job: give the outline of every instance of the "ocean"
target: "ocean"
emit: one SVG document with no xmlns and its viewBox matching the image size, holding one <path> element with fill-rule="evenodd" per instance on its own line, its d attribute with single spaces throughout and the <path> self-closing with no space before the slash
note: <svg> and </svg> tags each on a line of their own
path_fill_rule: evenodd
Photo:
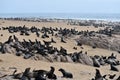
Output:
<svg viewBox="0 0 120 80">
<path fill-rule="evenodd" d="M 0 12 L 0 18 L 7 18 L 22 17 L 30 17 L 45 18 L 53 18 L 68 19 L 73 19 L 88 20 L 100 20 L 115 21 L 120 21 L 120 14 L 107 14 L 109 13 L 104 14 L 96 13 L 97 14 L 93 13 L 88 13 L 90 14 L 86 13 L 8 13 L 10 14 L 6 13 L 2 14 L 4 13 L 1 14 Z"/>
</svg>

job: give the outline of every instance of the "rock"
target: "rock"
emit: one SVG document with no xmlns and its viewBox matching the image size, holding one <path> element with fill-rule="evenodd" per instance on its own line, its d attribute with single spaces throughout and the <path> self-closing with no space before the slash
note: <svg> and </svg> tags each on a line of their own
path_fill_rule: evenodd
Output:
<svg viewBox="0 0 120 80">
<path fill-rule="evenodd" d="M 86 45 L 98 47 L 98 48 L 109 49 L 110 47 L 111 50 L 118 51 L 118 46 L 120 45 L 120 41 L 119 37 L 113 38 L 115 37 L 111 37 L 111 38 L 106 35 L 102 34 L 97 34 L 96 32 L 95 36 L 83 36 L 83 35 L 76 39 L 76 41 L 82 42 L 81 43 Z"/>
<path fill-rule="evenodd" d="M 93 66 L 93 61 L 90 57 L 85 54 L 82 54 L 82 52 L 79 56 L 79 61 L 84 64 L 88 65 Z"/>
<path fill-rule="evenodd" d="M 33 58 L 33 59 L 37 61 L 38 60 L 44 60 L 44 57 L 42 55 L 38 54 L 37 54 L 31 58 Z"/>
<path fill-rule="evenodd" d="M 2 79 L 1 77 L 0 80 L 13 80 L 13 77 L 11 76 L 6 75 L 6 77 L 5 75 Z"/>
<path fill-rule="evenodd" d="M 16 53 L 15 49 L 8 44 L 6 44 L 3 46 L 3 50 L 7 53 L 13 53 L 11 54 Z"/>
<path fill-rule="evenodd" d="M 68 62 L 72 63 L 73 61 L 70 56 L 65 56 L 67 60 L 67 62 Z"/>
<path fill-rule="evenodd" d="M 58 54 L 56 57 L 57 58 L 55 58 L 57 62 L 61 62 L 61 58 Z"/>
<path fill-rule="evenodd" d="M 85 64 L 83 60 L 81 59 L 77 60 L 79 61 L 79 63 Z"/>
<path fill-rule="evenodd" d="M 53 56 L 49 54 L 46 56 L 43 57 L 48 61 L 51 62 L 55 61 L 53 59 Z"/>
<path fill-rule="evenodd" d="M 61 55 L 60 56 L 61 62 L 67 62 L 67 60 L 65 56 Z"/>
</svg>

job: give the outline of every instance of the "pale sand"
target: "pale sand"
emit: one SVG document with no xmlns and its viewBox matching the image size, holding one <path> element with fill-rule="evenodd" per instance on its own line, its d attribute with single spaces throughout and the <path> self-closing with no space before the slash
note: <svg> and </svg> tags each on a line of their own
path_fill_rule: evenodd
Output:
<svg viewBox="0 0 120 80">
<path fill-rule="evenodd" d="M 1 56 L 0 54 L 0 59 L 4 61 L 2 62 L 0 62 L 0 68 L 5 67 L 5 69 L 8 69 L 10 67 L 17 67 L 19 70 L 19 72 L 24 71 L 25 68 L 30 67 L 33 69 L 42 69 L 49 70 L 50 66 L 54 66 L 56 70 L 55 72 L 58 76 L 62 76 L 63 75 L 59 72 L 58 71 L 59 68 L 63 68 L 67 70 L 68 71 L 72 72 L 74 76 L 74 79 L 72 80 L 88 80 L 92 78 L 93 77 L 94 77 L 96 67 L 95 69 L 94 67 L 81 64 L 77 63 L 63 63 L 57 62 L 51 63 L 42 61 L 26 60 L 25 60 L 21 57 L 16 57 L 15 55 L 11 54 L 2 54 Z M 20 26 L 26 25 L 28 27 L 34 26 L 39 27 L 44 27 L 42 26 L 49 27 L 58 27 L 67 28 L 71 29 L 69 28 L 74 28 L 74 27 L 78 30 L 92 30 L 96 31 L 100 29 L 101 28 L 95 28 L 92 26 L 85 27 L 81 26 L 72 26 L 68 25 L 65 23 L 55 23 L 45 22 L 47 23 L 39 22 L 34 22 L 18 21 L 4 21 L 4 24 L 2 20 L 0 20 L 0 27 L 5 26 L 5 27 L 8 26 L 18 26 L 22 25 Z M 84 52 L 87 51 L 88 53 L 88 55 L 97 55 L 95 54 L 100 55 L 111 55 L 112 52 L 116 54 L 120 61 L 120 54 L 116 53 L 118 52 L 112 51 L 111 51 L 103 49 L 98 49 L 100 48 L 93 49 L 89 46 L 83 45 L 84 49 L 79 48 L 81 47 L 77 47 L 78 49 L 77 51 L 72 48 L 75 46 L 76 46 L 75 41 L 74 42 L 73 38 L 69 39 L 67 39 L 67 43 L 65 44 L 66 43 L 61 43 L 59 38 L 55 38 L 54 36 L 54 38 L 57 43 L 55 44 L 51 44 L 54 46 L 58 48 L 60 48 L 60 46 L 62 46 L 68 50 L 68 53 L 71 53 L 76 51 L 77 52 L 83 50 Z M 18 35 L 16 36 L 20 38 L 18 39 L 21 40 L 24 38 L 27 40 L 30 39 L 34 41 L 36 39 L 40 40 L 40 41 L 44 40 L 40 38 L 37 38 L 35 34 L 30 34 L 32 35 L 25 37 L 27 36 L 20 36 L 18 32 L 17 34 L 14 35 Z M 102 71 L 100 72 L 104 74 L 108 74 L 112 73 L 111 74 L 115 73 L 120 74 L 120 72 L 115 72 L 108 70 L 111 68 L 108 66 L 103 66 L 100 68 L 98 68 Z M 4 42 L 7 38 L 8 40 L 9 35 L 12 35 L 7 32 L 9 31 L 0 31 L 0 34 L 3 34 L 3 37 L 0 37 L 0 42 Z M 47 40 L 51 40 L 49 39 L 44 39 Z"/>
<path fill-rule="evenodd" d="M 79 30 L 83 30 L 83 31 L 85 30 L 94 31 L 92 30 L 96 31 L 100 29 L 104 29 L 102 28 L 95 28 L 92 26 L 77 26 L 71 25 L 67 25 L 67 23 L 64 23 L 60 22 L 62 23 L 50 22 L 34 22 L 20 21 L 10 21 L 4 20 L 0 20 L 0 24 L 2 24 L 0 26 L 21 26 L 26 25 L 28 27 L 34 26 L 37 27 L 45 27 L 43 26 L 48 27 L 56 27 L 69 28 L 76 28 L 74 29 L 81 31 Z M 4 22 L 5 22 L 5 23 L 4 24 Z"/>
</svg>

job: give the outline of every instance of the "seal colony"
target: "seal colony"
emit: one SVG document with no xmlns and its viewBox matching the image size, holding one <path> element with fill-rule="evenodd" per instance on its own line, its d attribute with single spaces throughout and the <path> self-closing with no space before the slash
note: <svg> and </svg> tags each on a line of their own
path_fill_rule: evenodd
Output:
<svg viewBox="0 0 120 80">
<path fill-rule="evenodd" d="M 0 50 L 1 54 L 6 54 L 10 53 L 12 56 L 13 54 L 19 57 L 22 57 L 27 60 L 27 59 L 31 59 L 37 61 L 45 61 L 54 63 L 55 62 L 62 62 L 71 63 L 75 65 L 77 65 L 73 63 L 77 63 L 92 66 L 98 68 L 100 68 L 104 66 L 109 66 L 109 70 L 114 71 L 119 73 L 119 67 L 120 63 L 119 60 L 120 60 L 118 56 L 119 56 L 119 49 L 114 47 L 118 46 L 119 43 L 114 45 L 109 49 L 117 51 L 118 52 L 117 54 L 111 53 L 107 56 L 103 55 L 89 55 L 89 51 L 85 51 L 84 53 L 84 44 L 88 45 L 90 44 L 93 50 L 99 47 L 99 43 L 98 45 L 94 40 L 90 40 L 93 38 L 95 39 L 97 38 L 101 38 L 101 42 L 103 39 L 107 40 L 107 38 L 117 38 L 118 40 L 115 42 L 119 41 L 118 37 L 114 37 L 120 32 L 118 30 L 116 33 L 116 30 L 118 26 L 118 23 L 116 26 L 111 29 L 111 27 L 109 25 L 110 28 L 106 27 L 104 29 L 96 31 L 91 31 L 85 30 L 87 31 L 81 31 L 74 28 L 68 29 L 70 28 L 54 27 L 42 27 L 40 28 L 35 26 L 27 27 L 26 25 L 20 26 L 5 26 L 7 27 L 1 26 L 0 31 L 10 32 L 8 33 L 11 35 L 9 35 L 7 40 L 5 41 L 1 41 L 0 46 Z M 30 68 L 26 68 L 24 72 L 19 74 L 16 74 L 17 70 L 17 68 L 12 75 L 8 75 L 13 77 L 16 78 L 16 76 L 23 75 L 20 77 L 16 79 L 28 80 L 32 80 L 30 79 L 33 78 L 36 80 L 44 80 L 51 79 L 56 80 L 58 76 L 55 73 L 54 75 L 55 68 L 52 66 L 50 71 L 40 70 L 34 70 L 31 72 L 30 72 Z M 68 52 L 69 49 L 67 49 L 63 46 L 60 46 L 60 48 L 53 46 L 59 42 L 64 45 L 69 44 L 68 39 L 73 39 L 75 42 L 75 46 L 74 46 L 71 48 L 75 51 L 73 52 Z M 110 77 L 108 79 L 111 78 L 112 75 L 110 75 L 106 74 L 102 76 L 100 73 L 100 72 L 97 68 L 96 70 L 96 74 L 95 78 L 90 78 L 93 80 L 100 80 L 107 79 L 106 77 Z M 62 68 L 58 70 L 62 72 L 64 78 L 73 78 L 73 80 L 74 80 L 74 75 L 73 73 L 66 70 L 61 67 Z M 32 35 L 35 34 L 36 38 L 37 39 L 27 39 L 24 37 L 28 37 Z M 116 76 L 115 79 L 117 79 L 116 77 L 119 79 L 119 75 L 117 73 L 113 76 Z M 29 76 L 30 73 L 32 73 L 33 75 L 35 71 L 35 76 Z M 23 38 L 24 39 L 19 39 L 18 36 L 22 36 Z M 1 37 L 4 37 L 5 35 L 6 34 L 1 34 Z M 81 48 L 81 50 L 77 49 L 80 48 Z M 72 23 L 69 25 L 73 25 Z M 79 25 L 84 25 L 82 24 L 81 24 Z M 58 40 L 55 39 L 57 38 Z M 107 43 L 106 41 L 105 44 Z M 107 45 L 107 47 L 106 50 L 108 47 Z"/>
</svg>

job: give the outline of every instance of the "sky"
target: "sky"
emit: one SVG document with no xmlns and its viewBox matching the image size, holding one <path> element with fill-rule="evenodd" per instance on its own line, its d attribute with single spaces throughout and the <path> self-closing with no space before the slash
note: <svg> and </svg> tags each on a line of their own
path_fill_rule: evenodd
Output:
<svg viewBox="0 0 120 80">
<path fill-rule="evenodd" d="M 0 13 L 120 13 L 120 0 L 0 0 Z"/>
</svg>

